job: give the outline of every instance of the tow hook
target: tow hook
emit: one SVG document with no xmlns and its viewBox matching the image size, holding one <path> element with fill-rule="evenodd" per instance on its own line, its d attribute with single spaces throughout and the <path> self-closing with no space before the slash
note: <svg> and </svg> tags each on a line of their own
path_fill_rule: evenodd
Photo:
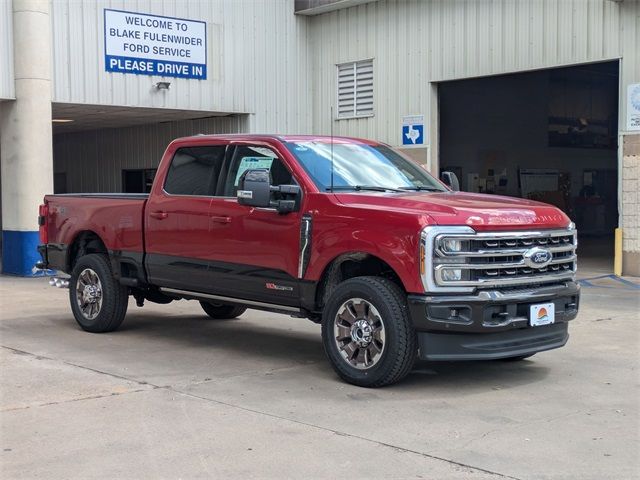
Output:
<svg viewBox="0 0 640 480">
<path fill-rule="evenodd" d="M 56 277 L 52 277 L 49 281 L 50 286 L 54 286 L 58 288 L 69 288 L 69 279 L 62 278 Z"/>
</svg>

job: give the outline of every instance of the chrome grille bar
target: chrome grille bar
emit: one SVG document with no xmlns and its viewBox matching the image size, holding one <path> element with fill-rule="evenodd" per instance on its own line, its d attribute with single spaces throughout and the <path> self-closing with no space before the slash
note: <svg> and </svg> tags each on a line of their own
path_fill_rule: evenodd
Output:
<svg viewBox="0 0 640 480">
<path fill-rule="evenodd" d="M 529 231 L 489 232 L 476 232 L 470 227 L 463 226 L 445 227 L 428 227 L 423 230 L 421 238 L 426 257 L 432 261 L 432 269 L 426 269 L 422 277 L 425 291 L 446 292 L 471 291 L 476 288 L 534 285 L 573 279 L 577 268 L 577 234 L 573 224 L 565 229 Z M 541 255 L 543 260 L 531 260 L 534 255 Z"/>
<path fill-rule="evenodd" d="M 458 252 L 438 252 L 438 256 L 463 257 L 474 257 L 497 256 L 502 256 L 521 255 L 526 252 L 529 248 L 513 248 L 515 249 L 485 250 L 468 251 Z M 572 244 L 567 246 L 553 247 L 549 247 L 548 250 L 553 253 L 567 252 L 571 252 L 575 250 L 575 246 Z"/>
<path fill-rule="evenodd" d="M 449 269 L 459 269 L 480 270 L 519 267 L 525 267 L 526 265 L 522 259 L 516 262 L 500 263 L 476 263 L 472 264 L 466 263 L 448 263 L 436 265 L 434 270 Z M 569 257 L 565 257 L 553 260 L 548 264 L 550 265 L 567 263 L 571 263 L 577 260 L 576 254 Z"/>
</svg>

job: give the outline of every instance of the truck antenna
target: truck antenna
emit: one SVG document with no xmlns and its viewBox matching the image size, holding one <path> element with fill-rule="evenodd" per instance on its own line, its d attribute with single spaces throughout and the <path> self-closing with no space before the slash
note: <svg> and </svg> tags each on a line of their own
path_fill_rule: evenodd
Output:
<svg viewBox="0 0 640 480">
<path fill-rule="evenodd" d="M 331 141 L 330 148 L 331 161 L 330 184 L 330 189 L 333 193 L 334 187 L 334 155 L 333 150 L 334 144 L 333 125 L 334 127 L 333 114 L 333 105 L 330 108 L 330 143 Z"/>
</svg>

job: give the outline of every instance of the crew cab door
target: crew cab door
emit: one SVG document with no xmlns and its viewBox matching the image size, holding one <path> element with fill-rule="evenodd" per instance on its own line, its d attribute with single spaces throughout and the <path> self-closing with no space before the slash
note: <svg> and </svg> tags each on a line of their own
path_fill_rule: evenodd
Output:
<svg viewBox="0 0 640 480">
<path fill-rule="evenodd" d="M 270 168 L 271 185 L 298 184 L 283 159 L 273 148 L 256 142 L 235 144 L 227 156 L 228 160 L 218 186 L 218 197 L 214 197 L 210 206 L 212 236 L 215 240 L 216 249 L 212 253 L 210 266 L 211 275 L 220 294 L 280 305 L 299 306 L 298 260 L 300 247 L 301 210 L 281 215 L 273 208 L 256 208 L 239 204 L 236 197 L 239 178 L 249 168 Z"/>
<path fill-rule="evenodd" d="M 209 211 L 225 158 L 226 144 L 213 142 L 211 145 L 178 148 L 175 152 L 166 152 L 172 158 L 169 166 L 162 172 L 158 172 L 160 180 L 165 174 L 165 181 L 155 184 L 146 206 L 145 222 L 146 267 L 150 283 L 160 286 L 172 287 L 185 290 L 206 291 L 209 281 L 209 257 L 215 245 L 211 244 Z"/>
</svg>

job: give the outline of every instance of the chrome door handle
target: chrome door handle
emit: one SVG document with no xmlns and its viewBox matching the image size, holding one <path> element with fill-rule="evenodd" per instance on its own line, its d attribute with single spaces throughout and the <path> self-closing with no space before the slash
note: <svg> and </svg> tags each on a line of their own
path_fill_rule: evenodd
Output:
<svg viewBox="0 0 640 480">
<path fill-rule="evenodd" d="M 155 212 L 150 212 L 149 215 L 153 218 L 160 220 L 166 219 L 168 217 L 168 213 L 163 211 L 157 211 Z"/>
<path fill-rule="evenodd" d="M 231 217 L 227 216 L 210 216 L 211 221 L 218 223 L 228 224 L 231 223 Z"/>
</svg>

